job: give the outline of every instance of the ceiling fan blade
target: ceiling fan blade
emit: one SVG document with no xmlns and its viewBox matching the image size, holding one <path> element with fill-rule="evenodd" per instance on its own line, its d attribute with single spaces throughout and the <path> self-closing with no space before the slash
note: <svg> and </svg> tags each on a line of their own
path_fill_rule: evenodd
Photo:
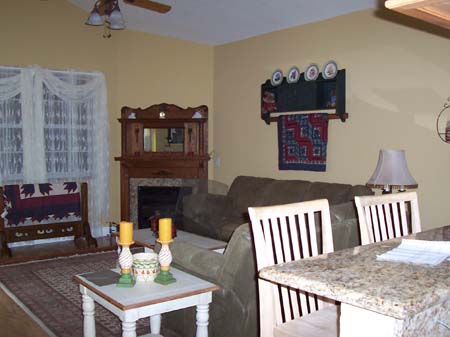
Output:
<svg viewBox="0 0 450 337">
<path fill-rule="evenodd" d="M 139 7 L 161 13 L 167 13 L 171 8 L 171 6 L 156 2 L 148 0 L 124 0 L 125 3 Z"/>
</svg>

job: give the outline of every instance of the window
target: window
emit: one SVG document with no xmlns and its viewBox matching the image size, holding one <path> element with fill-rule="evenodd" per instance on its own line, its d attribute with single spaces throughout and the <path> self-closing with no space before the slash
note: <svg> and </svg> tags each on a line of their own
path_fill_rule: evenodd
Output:
<svg viewBox="0 0 450 337">
<path fill-rule="evenodd" d="M 21 94 L 15 91 L 6 93 L 4 94 L 10 96 L 8 100 L 0 100 L 0 173 L 2 178 L 8 176 L 11 182 L 22 180 L 23 170 L 23 148 L 21 98 Z M 20 74 L 20 70 L 6 69 L 0 72 L 0 88 L 4 87 L 2 83 L 7 82 L 9 77 L 15 77 Z"/>
<path fill-rule="evenodd" d="M 106 91 L 104 75 L 96 72 L 88 73 L 73 71 L 52 71 L 35 66 L 27 68 L 0 67 L 0 184 L 23 183 L 36 183 L 74 180 L 89 182 L 89 218 L 94 237 L 102 234 L 101 217 L 107 217 L 109 210 L 109 162 L 108 117 L 106 106 Z"/>
</svg>

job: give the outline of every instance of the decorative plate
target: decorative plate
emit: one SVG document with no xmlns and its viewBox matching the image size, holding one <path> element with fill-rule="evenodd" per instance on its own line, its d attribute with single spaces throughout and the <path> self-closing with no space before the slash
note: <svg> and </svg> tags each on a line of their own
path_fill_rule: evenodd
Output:
<svg viewBox="0 0 450 337">
<path fill-rule="evenodd" d="M 317 65 L 315 64 L 310 64 L 307 68 L 304 75 L 306 81 L 312 81 L 317 79 L 319 74 L 319 69 Z"/>
<path fill-rule="evenodd" d="M 298 67 L 294 66 L 292 67 L 291 67 L 288 73 L 287 78 L 287 82 L 290 83 L 294 83 L 298 82 L 298 81 L 300 77 L 300 72 Z"/>
<path fill-rule="evenodd" d="M 281 70 L 278 69 L 274 71 L 271 77 L 271 83 L 273 86 L 277 86 L 277 85 L 281 84 L 281 83 L 283 79 L 283 74 Z"/>
<path fill-rule="evenodd" d="M 331 79 L 335 77 L 337 75 L 338 69 L 337 65 L 335 61 L 330 61 L 324 65 L 322 72 L 322 77 L 325 79 Z"/>
</svg>

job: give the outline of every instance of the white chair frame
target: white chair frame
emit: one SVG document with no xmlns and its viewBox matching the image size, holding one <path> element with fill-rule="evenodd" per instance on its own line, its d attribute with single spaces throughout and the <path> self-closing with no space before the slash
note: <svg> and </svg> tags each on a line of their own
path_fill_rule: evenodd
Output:
<svg viewBox="0 0 450 337">
<path fill-rule="evenodd" d="M 322 253 L 334 252 L 329 206 L 328 199 L 310 201 L 283 205 L 260 207 L 250 207 L 249 212 L 254 239 L 257 267 L 258 272 L 265 267 L 319 255 L 316 233 L 315 213 L 320 212 L 322 235 Z M 269 282 L 258 278 L 260 318 L 260 337 L 287 336 L 337 336 L 337 309 L 332 300 L 327 302 L 315 295 Z M 322 311 L 324 315 L 315 315 Z M 284 325 L 289 327 L 278 329 Z M 297 324 L 303 319 L 303 323 Z"/>
<path fill-rule="evenodd" d="M 357 208 L 361 240 L 362 245 L 373 243 L 403 236 L 421 231 L 421 226 L 417 194 L 414 190 L 413 192 L 404 192 L 374 196 L 365 196 L 355 197 L 355 203 Z M 411 224 L 408 223 L 408 204 L 411 220 Z"/>
</svg>

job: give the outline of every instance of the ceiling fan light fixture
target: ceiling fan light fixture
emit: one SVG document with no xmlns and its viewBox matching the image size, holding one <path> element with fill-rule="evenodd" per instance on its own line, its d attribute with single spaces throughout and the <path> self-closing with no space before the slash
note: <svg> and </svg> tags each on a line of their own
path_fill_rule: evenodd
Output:
<svg viewBox="0 0 450 337">
<path fill-rule="evenodd" d="M 95 7 L 94 7 L 89 16 L 85 24 L 95 26 L 100 26 L 104 24 L 103 19 L 100 15 L 100 14 L 97 8 Z"/>
<path fill-rule="evenodd" d="M 119 7 L 119 0 L 96 0 L 93 8 L 86 22 L 87 25 L 98 26 L 104 26 L 104 32 L 103 37 L 110 38 L 111 36 L 110 30 L 121 30 L 126 28 L 124 18 Z M 121 0 L 126 4 L 161 13 L 167 13 L 171 8 L 171 6 L 150 0 Z"/>
<path fill-rule="evenodd" d="M 109 16 L 109 25 L 110 29 L 117 30 L 124 29 L 125 27 L 124 19 L 122 14 L 118 6 L 116 6 L 116 7 L 111 13 Z"/>
</svg>

